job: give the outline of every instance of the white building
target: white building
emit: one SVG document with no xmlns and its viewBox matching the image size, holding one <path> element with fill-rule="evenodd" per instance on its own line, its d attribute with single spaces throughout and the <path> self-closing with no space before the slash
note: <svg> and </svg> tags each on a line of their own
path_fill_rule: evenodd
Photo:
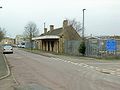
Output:
<svg viewBox="0 0 120 90">
<path fill-rule="evenodd" d="M 23 42 L 24 42 L 24 39 L 22 35 L 16 35 L 15 40 L 16 45 L 18 45 Z"/>
</svg>

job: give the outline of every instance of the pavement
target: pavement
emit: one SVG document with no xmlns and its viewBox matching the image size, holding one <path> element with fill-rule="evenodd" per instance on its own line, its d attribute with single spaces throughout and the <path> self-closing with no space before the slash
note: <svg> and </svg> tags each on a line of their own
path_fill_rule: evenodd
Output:
<svg viewBox="0 0 120 90">
<path fill-rule="evenodd" d="M 0 90 L 14 90 L 13 86 L 15 85 L 13 78 L 10 72 L 10 71 L 7 60 L 6 59 L 5 55 L 2 54 L 2 51 L 0 47 Z"/>
<path fill-rule="evenodd" d="M 27 84 L 29 85 L 24 85 L 16 87 L 13 88 L 16 90 L 52 90 L 41 85 L 33 84 Z"/>
<path fill-rule="evenodd" d="M 12 76 L 10 76 L 1 80 L 0 81 L 0 90 L 14 90 L 14 87 L 15 83 Z"/>
<path fill-rule="evenodd" d="M 6 60 L 5 55 L 2 54 L 2 52 L 0 52 L 0 80 L 10 75 L 10 71 Z"/>
</svg>

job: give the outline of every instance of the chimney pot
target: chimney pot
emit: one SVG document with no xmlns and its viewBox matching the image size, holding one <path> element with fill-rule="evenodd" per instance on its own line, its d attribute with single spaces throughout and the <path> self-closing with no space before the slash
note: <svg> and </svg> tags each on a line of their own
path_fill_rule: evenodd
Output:
<svg viewBox="0 0 120 90">
<path fill-rule="evenodd" d="M 68 25 L 68 20 L 64 20 L 63 23 L 63 28 L 67 27 Z"/>
<path fill-rule="evenodd" d="M 50 25 L 50 31 L 54 30 L 54 25 Z"/>
</svg>

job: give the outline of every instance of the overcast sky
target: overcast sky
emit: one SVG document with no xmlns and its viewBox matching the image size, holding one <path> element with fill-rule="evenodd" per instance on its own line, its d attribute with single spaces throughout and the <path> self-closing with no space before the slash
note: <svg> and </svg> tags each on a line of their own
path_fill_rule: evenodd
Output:
<svg viewBox="0 0 120 90">
<path fill-rule="evenodd" d="M 85 14 L 85 34 L 88 35 L 92 34 L 95 35 L 120 35 L 120 0 L 0 0 L 0 6 L 4 7 L 1 9 L 0 10 L 0 26 L 6 28 L 7 34 L 7 36 L 14 37 L 19 34 L 23 34 L 25 25 L 30 21 L 32 21 L 36 23 L 40 33 L 44 32 L 43 31 L 43 23 L 46 22 L 46 26 L 48 29 L 50 24 L 54 24 L 56 28 L 59 27 L 63 26 L 62 25 L 63 20 L 67 18 L 71 19 L 75 18 L 82 23 L 82 9 L 84 8 L 86 9 Z"/>
</svg>

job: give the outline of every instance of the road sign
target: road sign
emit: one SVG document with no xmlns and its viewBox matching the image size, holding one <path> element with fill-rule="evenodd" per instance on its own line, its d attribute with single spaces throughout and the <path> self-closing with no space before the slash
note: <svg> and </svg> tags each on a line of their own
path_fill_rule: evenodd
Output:
<svg viewBox="0 0 120 90">
<path fill-rule="evenodd" d="M 117 49 L 117 44 L 116 40 L 112 39 L 108 39 L 106 42 L 106 50 L 109 51 L 116 51 Z"/>
</svg>

